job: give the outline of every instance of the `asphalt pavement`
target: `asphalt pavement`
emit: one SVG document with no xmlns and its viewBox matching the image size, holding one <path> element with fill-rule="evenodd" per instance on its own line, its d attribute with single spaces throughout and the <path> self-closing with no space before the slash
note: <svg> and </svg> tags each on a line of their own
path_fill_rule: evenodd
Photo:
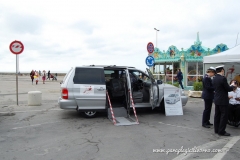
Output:
<svg viewBox="0 0 240 160">
<path fill-rule="evenodd" d="M 222 137 L 214 133 L 213 126 L 209 129 L 201 127 L 202 112 L 204 107 L 202 99 L 196 98 L 189 98 L 187 105 L 183 107 L 184 116 L 166 116 L 158 110 L 144 109 L 136 110 L 140 124 L 128 126 L 114 126 L 105 113 L 101 113 L 95 118 L 85 118 L 76 111 L 68 111 L 60 109 L 57 103 L 58 98 L 60 95 L 60 82 L 63 77 L 58 77 L 58 81 L 47 80 L 45 85 L 40 81 L 38 85 L 32 84 L 29 76 L 19 76 L 19 106 L 16 105 L 16 78 L 12 75 L 0 75 L 0 160 L 7 160 L 11 159 L 18 160 L 40 160 L 47 159 L 60 160 L 73 159 L 86 160 L 90 159 L 95 160 L 122 160 L 131 159 L 142 160 L 155 159 L 168 160 L 172 159 L 176 160 L 187 159 L 203 159 L 222 160 L 240 159 L 240 155 L 239 151 L 240 145 L 240 128 L 228 126 L 226 130 L 231 133 L 231 137 Z M 28 106 L 28 91 L 42 91 L 42 106 Z M 210 120 L 213 124 L 214 109 L 214 104 Z"/>
</svg>

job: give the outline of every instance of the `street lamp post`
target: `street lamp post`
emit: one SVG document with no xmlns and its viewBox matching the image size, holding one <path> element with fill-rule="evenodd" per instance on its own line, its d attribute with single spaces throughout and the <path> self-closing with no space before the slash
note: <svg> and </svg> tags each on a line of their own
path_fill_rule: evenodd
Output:
<svg viewBox="0 0 240 160">
<path fill-rule="evenodd" d="M 181 70 L 183 74 L 184 75 L 185 71 L 185 60 L 183 48 L 181 48 L 182 50 L 182 55 L 180 57 L 181 61 L 181 65 L 180 68 L 181 66 Z M 183 80 L 183 85 L 185 88 L 185 80 L 184 76 L 183 77 L 182 82 Z M 188 76 L 186 75 L 185 75 L 186 78 Z"/>
<path fill-rule="evenodd" d="M 155 28 L 153 29 L 156 30 L 156 49 L 157 47 L 157 32 L 159 31 L 161 31 Z"/>
</svg>

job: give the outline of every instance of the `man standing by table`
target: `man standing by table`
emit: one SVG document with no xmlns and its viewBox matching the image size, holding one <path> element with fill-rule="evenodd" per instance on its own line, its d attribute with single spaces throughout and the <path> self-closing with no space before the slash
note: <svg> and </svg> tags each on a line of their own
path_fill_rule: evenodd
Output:
<svg viewBox="0 0 240 160">
<path fill-rule="evenodd" d="M 227 80 L 224 76 L 224 66 L 220 66 L 216 67 L 216 74 L 214 79 L 213 80 L 213 85 L 215 89 L 214 101 L 215 105 L 214 127 L 215 134 L 216 133 L 221 136 L 230 136 L 230 134 L 225 131 L 227 123 L 228 117 L 228 105 L 229 103 L 228 92 L 233 91 L 233 90 L 236 86 L 231 85 L 231 86 L 228 85 Z"/>
</svg>

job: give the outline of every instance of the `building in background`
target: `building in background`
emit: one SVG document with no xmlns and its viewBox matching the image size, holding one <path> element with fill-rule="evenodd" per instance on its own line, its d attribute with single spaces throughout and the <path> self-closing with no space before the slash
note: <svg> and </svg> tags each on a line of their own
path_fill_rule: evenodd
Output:
<svg viewBox="0 0 240 160">
<path fill-rule="evenodd" d="M 167 83 L 173 83 L 177 82 L 175 78 L 177 73 L 177 69 L 179 68 L 182 70 L 183 74 L 183 82 L 184 88 L 191 89 L 193 85 L 193 83 L 197 81 L 201 81 L 205 73 L 203 73 L 203 57 L 206 56 L 215 54 L 228 50 L 228 49 L 227 45 L 223 44 L 219 44 L 213 49 L 212 49 L 202 46 L 202 42 L 199 39 L 199 33 L 197 33 L 197 38 L 193 45 L 192 45 L 187 49 L 183 49 L 182 47 L 180 51 L 176 46 L 170 46 L 167 51 L 163 50 L 164 51 L 160 51 L 159 48 L 155 48 L 153 54 L 148 54 L 153 56 L 155 60 L 155 66 L 150 68 L 152 71 L 154 75 L 157 79 L 160 79 Z"/>
</svg>

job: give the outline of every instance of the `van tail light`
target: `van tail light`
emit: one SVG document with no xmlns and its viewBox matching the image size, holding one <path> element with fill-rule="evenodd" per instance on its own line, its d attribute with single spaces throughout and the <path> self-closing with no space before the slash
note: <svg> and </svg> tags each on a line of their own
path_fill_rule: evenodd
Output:
<svg viewBox="0 0 240 160">
<path fill-rule="evenodd" d="M 64 99 L 68 99 L 68 89 L 64 88 L 63 87 L 62 91 L 61 95 L 62 93 L 62 98 Z"/>
</svg>

